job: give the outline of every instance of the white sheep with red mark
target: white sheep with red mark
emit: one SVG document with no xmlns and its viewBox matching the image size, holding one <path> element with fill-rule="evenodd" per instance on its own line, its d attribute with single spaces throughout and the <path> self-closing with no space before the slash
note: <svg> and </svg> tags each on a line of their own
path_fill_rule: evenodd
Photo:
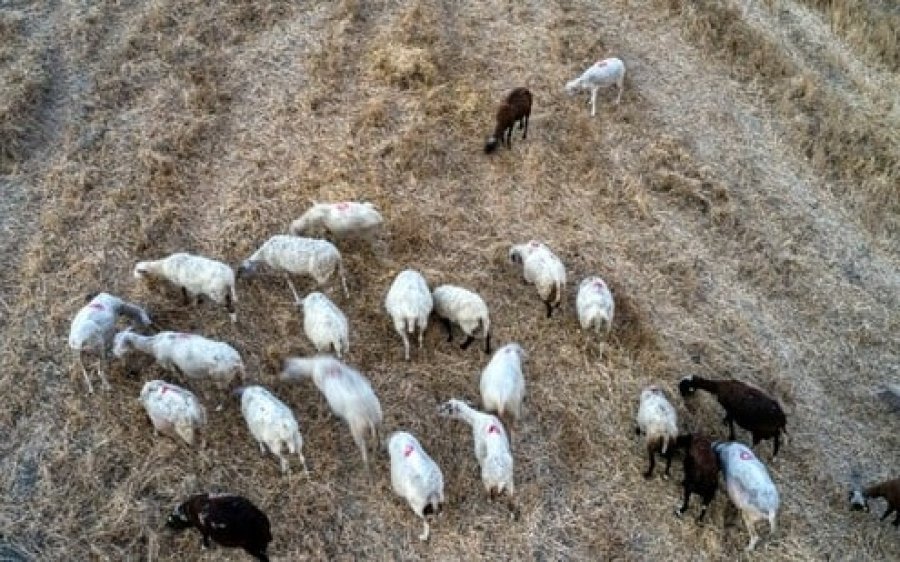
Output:
<svg viewBox="0 0 900 562">
<path fill-rule="evenodd" d="M 426 452 L 420 443 L 411 433 L 398 431 L 391 434 L 388 443 L 388 449 L 391 462 L 391 481 L 394 492 L 406 500 L 410 507 L 423 521 L 423 533 L 418 537 L 423 541 L 428 540 L 430 533 L 428 517 L 437 515 L 441 510 L 445 501 L 443 475 L 439 466 Z"/>
<path fill-rule="evenodd" d="M 385 307 L 392 320 L 396 331 L 402 339 L 404 346 L 404 352 L 405 360 L 410 361 L 410 343 L 406 333 L 412 334 L 418 329 L 418 347 L 422 348 L 424 335 L 428 322 L 428 318 L 434 308 L 434 301 L 425 278 L 418 272 L 410 268 L 399 273 L 391 285 L 385 299 Z"/>
<path fill-rule="evenodd" d="M 474 292 L 467 289 L 449 284 L 438 286 L 432 293 L 434 307 L 433 311 L 443 322 L 448 337 L 447 341 L 452 343 L 452 325 L 457 324 L 466 335 L 466 338 L 460 347 L 466 350 L 475 337 L 483 338 L 485 342 L 484 353 L 491 353 L 490 341 L 491 337 L 490 328 L 490 319 L 487 305 L 481 296 Z"/>
<path fill-rule="evenodd" d="M 133 273 L 136 279 L 162 279 L 178 287 L 182 292 L 185 304 L 189 303 L 191 298 L 196 298 L 198 303 L 203 295 L 217 303 L 226 307 L 232 322 L 236 322 L 237 318 L 235 307 L 237 296 L 235 288 L 235 274 L 231 267 L 224 263 L 206 257 L 180 252 L 159 260 L 141 261 L 135 265 Z"/>
<path fill-rule="evenodd" d="M 361 202 L 350 201 L 335 203 L 315 203 L 300 217 L 292 222 L 290 226 L 290 234 L 298 236 L 324 228 L 334 236 L 340 238 L 351 236 L 362 238 L 371 242 L 384 222 L 382 216 L 374 204 L 370 202 Z"/>
<path fill-rule="evenodd" d="M 313 344 L 318 352 L 322 353 L 332 351 L 341 359 L 349 351 L 349 324 L 346 315 L 324 294 L 320 292 L 311 292 L 302 301 L 298 301 L 298 307 L 302 309 L 304 331 L 307 337 Z"/>
<path fill-rule="evenodd" d="M 355 443 L 359 449 L 365 466 L 368 470 L 367 435 L 377 443 L 378 437 L 378 430 L 383 418 L 380 403 L 367 378 L 356 370 L 330 356 L 318 356 L 309 358 L 289 358 L 285 360 L 280 379 L 284 381 L 298 381 L 309 377 L 326 399 L 332 412 L 348 424 Z"/>
<path fill-rule="evenodd" d="M 759 539 L 755 526 L 758 521 L 767 520 L 770 527 L 770 536 L 776 532 L 776 518 L 780 503 L 779 494 L 765 466 L 759 461 L 748 447 L 738 442 L 714 442 L 713 449 L 718 456 L 720 466 L 725 478 L 727 492 L 734 505 L 740 510 L 751 539 L 746 547 L 747 551 L 753 550 Z"/>
<path fill-rule="evenodd" d="M 510 499 L 514 495 L 513 460 L 508 437 L 503 425 L 497 417 L 477 410 L 459 399 L 451 399 L 439 406 L 439 415 L 468 423 L 472 430 L 475 455 L 481 469 L 482 482 L 492 501 L 496 496 L 506 493 Z"/>
<path fill-rule="evenodd" d="M 497 350 L 481 374 L 480 387 L 483 408 L 489 412 L 496 412 L 498 416 L 505 419 L 509 415 L 516 421 L 522 418 L 522 405 L 525 393 L 525 381 L 522 368 L 522 363 L 527 357 L 522 347 L 516 343 L 510 343 Z"/>
<path fill-rule="evenodd" d="M 578 77 L 568 82 L 564 90 L 570 95 L 574 95 L 579 89 L 590 90 L 591 116 L 596 116 L 596 98 L 599 89 L 615 85 L 618 90 L 616 105 L 620 102 L 623 90 L 626 70 L 623 61 L 617 58 L 607 58 L 597 62 L 587 69 Z"/>
<path fill-rule="evenodd" d="M 581 281 L 576 299 L 576 309 L 580 324 L 583 330 L 593 330 L 603 337 L 607 336 L 611 329 L 615 307 L 613 297 L 607 284 L 598 275 L 585 278 Z"/>
<path fill-rule="evenodd" d="M 527 243 L 514 245 L 510 248 L 508 256 L 511 262 L 522 266 L 524 281 L 535 285 L 542 300 L 545 304 L 548 318 L 552 315 L 553 309 L 561 305 L 563 298 L 563 291 L 567 280 L 565 267 L 562 262 L 550 249 L 547 245 L 536 240 L 532 240 Z"/>
<path fill-rule="evenodd" d="M 302 450 L 303 442 L 298 423 L 290 408 L 264 387 L 257 385 L 237 388 L 233 393 L 241 399 L 241 411 L 251 434 L 258 444 L 262 455 L 266 453 L 266 448 L 279 460 L 281 472 L 285 474 L 290 473 L 290 463 L 284 454 L 297 454 L 305 472 L 308 476 L 308 470 Z"/>
<path fill-rule="evenodd" d="M 153 356 L 158 364 L 165 369 L 177 373 L 189 379 L 209 379 L 221 390 L 227 390 L 237 375 L 243 379 L 245 372 L 244 364 L 238 351 L 226 343 L 205 338 L 196 334 L 167 331 L 151 336 L 143 336 L 127 330 L 117 333 L 114 339 L 113 354 L 118 358 L 122 358 L 134 349 Z M 221 409 L 221 403 L 217 409 Z"/>
<path fill-rule="evenodd" d="M 199 431 L 207 422 L 206 410 L 194 394 L 188 390 L 161 380 L 152 380 L 144 384 L 140 394 L 139 400 L 145 409 L 153 425 L 155 434 L 163 434 L 182 439 L 189 445 L 193 446 L 195 442 L 195 432 Z"/>
<path fill-rule="evenodd" d="M 71 322 L 68 340 L 69 347 L 78 352 L 79 362 L 89 393 L 93 395 L 93 387 L 85 365 L 85 355 L 99 355 L 104 365 L 108 369 L 108 358 L 116 331 L 116 322 L 120 316 L 125 316 L 134 322 L 146 326 L 152 325 L 148 313 L 138 306 L 108 293 L 102 292 L 95 295 L 91 294 L 86 297 L 87 303 L 76 314 Z M 110 387 L 103 368 L 97 368 L 98 374 L 105 389 Z"/>
<path fill-rule="evenodd" d="M 325 240 L 288 235 L 275 235 L 262 244 L 238 269 L 238 277 L 250 276 L 256 273 L 261 263 L 270 268 L 287 272 L 287 273 L 312 277 L 320 287 L 324 286 L 335 273 L 339 275 L 345 296 L 349 297 L 341 254 L 333 244 Z"/>
</svg>

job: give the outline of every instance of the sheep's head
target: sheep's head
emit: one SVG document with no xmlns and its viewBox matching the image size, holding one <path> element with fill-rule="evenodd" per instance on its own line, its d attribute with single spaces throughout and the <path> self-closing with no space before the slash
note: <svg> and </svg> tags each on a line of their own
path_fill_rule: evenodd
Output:
<svg viewBox="0 0 900 562">
<path fill-rule="evenodd" d="M 527 359 L 527 355 L 523 348 L 517 343 L 510 343 L 503 347 L 503 353 L 516 354 L 521 362 Z"/>
<path fill-rule="evenodd" d="M 565 87 L 565 90 L 568 95 L 574 95 L 578 90 L 581 82 L 577 79 L 575 79 L 568 82 Z"/>
<path fill-rule="evenodd" d="M 120 358 L 127 354 L 132 348 L 132 339 L 133 333 L 129 328 L 125 330 L 117 333 L 114 338 L 112 354 L 116 357 Z"/>
<path fill-rule="evenodd" d="M 307 222 L 304 217 L 295 220 L 290 224 L 289 233 L 294 236 L 300 236 L 305 232 L 308 227 Z"/>
<path fill-rule="evenodd" d="M 150 275 L 150 271 L 149 262 L 139 262 L 135 265 L 133 273 L 134 278 L 139 279 L 148 279 Z"/>
<path fill-rule="evenodd" d="M 679 391 L 683 398 L 684 397 L 691 395 L 696 391 L 696 387 L 694 386 L 693 377 L 689 376 L 682 379 L 679 383 Z"/>
<path fill-rule="evenodd" d="M 438 406 L 438 415 L 443 417 L 456 418 L 461 417 L 461 409 L 462 401 L 455 399 L 451 399 Z"/>
<path fill-rule="evenodd" d="M 665 398 L 665 394 L 663 392 L 661 388 L 655 385 L 651 385 L 643 389 L 640 396 L 641 402 L 643 402 L 654 397 L 660 397 Z"/>
<path fill-rule="evenodd" d="M 869 512 L 870 510 L 868 503 L 868 499 L 863 491 L 859 489 L 854 489 L 849 492 L 848 499 L 850 503 L 850 507 L 851 511 L 864 511 Z"/>
<path fill-rule="evenodd" d="M 509 251 L 508 256 L 510 262 L 514 264 L 519 265 L 523 264 L 523 258 L 521 248 L 517 245 L 512 247 Z"/>
<path fill-rule="evenodd" d="M 485 154 L 491 154 L 496 150 L 499 145 L 499 141 L 497 137 L 492 136 L 487 139 L 484 149 Z"/>
<path fill-rule="evenodd" d="M 177 530 L 182 530 L 191 527 L 192 523 L 188 515 L 188 511 L 190 508 L 191 499 L 177 506 L 168 517 L 166 523 L 167 527 Z"/>
<path fill-rule="evenodd" d="M 245 278 L 249 278 L 253 277 L 256 273 L 257 268 L 256 263 L 249 260 L 245 260 L 237 269 L 236 274 L 236 279 Z"/>
</svg>

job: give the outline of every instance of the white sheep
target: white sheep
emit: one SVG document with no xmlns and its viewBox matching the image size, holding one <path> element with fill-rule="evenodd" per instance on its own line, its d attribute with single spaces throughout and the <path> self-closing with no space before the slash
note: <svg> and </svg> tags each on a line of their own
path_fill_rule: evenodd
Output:
<svg viewBox="0 0 900 562">
<path fill-rule="evenodd" d="M 461 287 L 445 284 L 436 288 L 432 293 L 435 314 L 442 320 L 448 335 L 448 342 L 452 342 L 452 324 L 458 324 L 467 337 L 461 345 L 461 349 L 467 349 L 475 337 L 484 338 L 485 342 L 484 353 L 491 353 L 490 342 L 491 337 L 489 312 L 484 300 L 477 294 Z"/>
<path fill-rule="evenodd" d="M 332 351 L 340 358 L 349 351 L 349 324 L 346 315 L 324 294 L 320 292 L 311 292 L 303 300 L 299 300 L 299 296 L 295 294 L 298 306 L 303 312 L 303 321 L 304 331 L 307 337 L 313 344 L 318 352 L 322 353 Z"/>
<path fill-rule="evenodd" d="M 161 380 L 153 380 L 144 384 L 139 398 L 151 420 L 155 435 L 161 433 L 174 437 L 183 439 L 187 444 L 193 446 L 195 442 L 195 432 L 207 424 L 207 417 L 206 410 L 193 393 L 188 390 Z"/>
<path fill-rule="evenodd" d="M 152 336 L 143 336 L 127 330 L 117 333 L 114 339 L 113 354 L 120 359 L 134 349 L 153 356 L 162 368 L 175 372 L 189 379 L 211 379 L 220 390 L 227 390 L 236 376 L 245 377 L 245 368 L 239 353 L 231 346 L 223 342 L 208 339 L 195 334 L 166 331 Z M 217 410 L 222 408 L 221 402 Z"/>
<path fill-rule="evenodd" d="M 767 520 L 770 526 L 770 536 L 776 532 L 776 518 L 780 503 L 779 494 L 764 465 L 758 460 L 747 446 L 737 442 L 713 442 L 713 449 L 716 453 L 725 479 L 727 492 L 735 506 L 740 510 L 751 539 L 746 549 L 752 551 L 760 538 L 754 526 L 758 521 Z"/>
<path fill-rule="evenodd" d="M 512 263 L 523 266 L 523 276 L 526 283 L 530 283 L 535 285 L 541 298 L 545 303 L 548 319 L 552 314 L 553 308 L 557 308 L 561 305 L 563 298 L 563 293 L 566 283 L 566 271 L 562 262 L 550 249 L 547 245 L 536 240 L 532 240 L 527 243 L 514 245 L 509 250 L 509 258 Z"/>
<path fill-rule="evenodd" d="M 655 456 L 658 451 L 666 458 L 666 466 L 663 479 L 668 479 L 672 459 L 675 449 L 675 442 L 678 435 L 676 410 L 668 400 L 662 390 L 658 386 L 652 385 L 642 390 L 640 397 L 640 405 L 636 419 L 637 423 L 636 432 L 645 435 L 646 444 L 650 462 L 648 470 L 644 474 L 645 478 L 651 478 L 655 465 Z"/>
<path fill-rule="evenodd" d="M 226 307 L 232 322 L 236 322 L 237 318 L 235 307 L 237 300 L 235 285 L 235 274 L 231 267 L 224 263 L 201 256 L 180 252 L 159 260 L 138 262 L 134 267 L 133 276 L 138 279 L 160 279 L 165 280 L 180 288 L 186 305 L 190 303 L 190 298 L 196 297 L 198 304 L 204 295 L 211 300 Z"/>
<path fill-rule="evenodd" d="M 134 322 L 146 327 L 151 325 L 151 319 L 142 308 L 108 293 L 102 292 L 95 295 L 87 295 L 87 304 L 80 309 L 71 322 L 68 343 L 70 348 L 78 352 L 79 362 L 89 393 L 93 395 L 93 387 L 85 365 L 85 354 L 100 355 L 103 365 L 108 368 L 108 358 L 116 330 L 116 323 L 119 316 L 125 316 Z M 102 367 L 98 367 L 97 371 L 105 389 L 110 387 Z"/>
<path fill-rule="evenodd" d="M 323 355 L 309 358 L 289 358 L 285 360 L 280 378 L 284 381 L 297 381 L 307 377 L 312 378 L 314 384 L 325 397 L 332 412 L 348 424 L 355 443 L 359 449 L 365 466 L 368 471 L 367 433 L 377 444 L 378 436 L 378 429 L 382 422 L 382 412 L 380 403 L 369 382 L 361 373 L 332 357 Z"/>
<path fill-rule="evenodd" d="M 590 99 L 592 116 L 596 115 L 596 99 L 598 91 L 601 87 L 617 86 L 618 94 L 615 102 L 618 106 L 622 95 L 626 70 L 623 61 L 617 58 L 607 58 L 597 62 L 587 69 L 579 77 L 567 82 L 565 89 L 569 95 L 573 95 L 580 89 L 588 89 L 592 92 Z"/>
<path fill-rule="evenodd" d="M 580 324 L 583 330 L 592 329 L 604 337 L 610 332 L 614 313 L 614 300 L 607 284 L 600 277 L 592 276 L 582 280 L 580 284 L 576 299 L 576 309 Z"/>
<path fill-rule="evenodd" d="M 434 306 L 433 298 L 426 281 L 420 273 L 414 270 L 408 269 L 399 273 L 391 285 L 385 299 L 385 307 L 392 320 L 396 331 L 402 339 L 404 346 L 405 360 L 410 361 L 410 343 L 407 335 L 407 331 L 411 334 L 418 329 L 418 347 L 422 349 L 424 335 L 428 322 L 428 318 L 432 311 Z"/>
<path fill-rule="evenodd" d="M 286 235 L 275 235 L 270 238 L 238 268 L 238 276 L 249 276 L 255 273 L 260 263 L 276 270 L 282 270 L 290 274 L 304 275 L 312 277 L 320 287 L 325 285 L 336 271 L 339 275 L 345 296 L 349 297 L 341 254 L 333 244 L 325 240 Z"/>
<path fill-rule="evenodd" d="M 423 541 L 429 540 L 430 526 L 426 517 L 439 514 L 445 501 L 443 475 L 440 468 L 426 452 L 417 439 L 408 432 L 398 431 L 391 434 L 388 444 L 388 449 L 391 461 L 391 481 L 394 492 L 405 499 L 414 512 L 423 520 L 423 533 L 418 537 Z"/>
<path fill-rule="evenodd" d="M 439 415 L 464 421 L 471 426 L 473 437 L 475 455 L 481 469 L 482 480 L 486 491 L 492 500 L 497 496 L 506 493 L 510 499 L 514 495 L 513 462 L 508 437 L 501 421 L 496 417 L 477 410 L 459 399 L 451 399 L 439 406 Z"/>
<path fill-rule="evenodd" d="M 298 236 L 323 228 L 339 239 L 349 236 L 360 237 L 372 243 L 376 231 L 383 225 L 383 219 L 375 205 L 369 202 L 341 202 L 339 203 L 316 203 L 290 225 L 290 234 Z"/>
<path fill-rule="evenodd" d="M 521 346 L 516 343 L 510 343 L 497 350 L 481 374 L 480 387 L 483 408 L 489 412 L 495 412 L 503 419 L 510 415 L 516 421 L 522 418 L 522 404 L 525 392 L 525 382 L 521 364 L 527 357 Z"/>
<path fill-rule="evenodd" d="M 298 455 L 304 471 L 308 475 L 308 470 L 302 450 L 303 440 L 299 430 L 299 424 L 290 408 L 266 389 L 257 384 L 245 387 L 240 387 L 233 392 L 240 398 L 242 414 L 253 437 L 258 443 L 261 454 L 265 454 L 266 448 L 279 459 L 281 472 L 285 474 L 291 471 L 288 459 L 281 453 Z"/>
</svg>

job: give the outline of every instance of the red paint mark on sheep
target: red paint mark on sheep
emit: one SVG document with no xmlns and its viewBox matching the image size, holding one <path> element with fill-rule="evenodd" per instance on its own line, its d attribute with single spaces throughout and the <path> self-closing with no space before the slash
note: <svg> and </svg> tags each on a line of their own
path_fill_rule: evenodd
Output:
<svg viewBox="0 0 900 562">
<path fill-rule="evenodd" d="M 188 339 L 192 337 L 192 334 L 184 333 L 180 333 L 175 336 L 175 337 L 179 339 Z"/>
<path fill-rule="evenodd" d="M 603 281 L 601 280 L 597 280 L 593 283 L 595 287 L 601 290 L 603 289 L 605 285 Z"/>
<path fill-rule="evenodd" d="M 600 60 L 602 61 L 597 61 L 595 64 L 599 67 L 601 67 L 606 66 L 607 62 L 604 60 Z"/>
<path fill-rule="evenodd" d="M 343 212 L 348 211 L 350 207 L 350 203 L 348 202 L 337 203 L 336 207 L 338 210 Z"/>
<path fill-rule="evenodd" d="M 754 458 L 752 454 L 748 451 L 747 450 L 743 450 L 740 454 L 740 459 L 743 460 L 751 460 Z"/>
<path fill-rule="evenodd" d="M 92 309 L 96 310 L 101 311 L 105 310 L 105 306 L 100 303 L 91 302 L 88 306 Z"/>
<path fill-rule="evenodd" d="M 490 434 L 495 433 L 499 435 L 502 434 L 501 430 L 496 425 L 492 424 L 488 427 L 487 433 Z"/>
<path fill-rule="evenodd" d="M 531 241 L 530 244 L 531 247 L 536 248 L 540 246 L 540 243 L 537 241 Z"/>
<path fill-rule="evenodd" d="M 403 453 L 405 457 L 408 457 L 412 455 L 415 449 L 414 449 L 413 445 L 409 444 L 408 444 L 403 448 Z"/>
</svg>

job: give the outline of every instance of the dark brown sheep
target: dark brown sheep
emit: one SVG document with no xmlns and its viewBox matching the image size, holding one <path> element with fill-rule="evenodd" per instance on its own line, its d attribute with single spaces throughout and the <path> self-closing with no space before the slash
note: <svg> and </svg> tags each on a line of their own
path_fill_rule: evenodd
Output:
<svg viewBox="0 0 900 562">
<path fill-rule="evenodd" d="M 699 433 L 679 435 L 675 442 L 675 448 L 686 450 L 683 466 L 684 476 L 683 486 L 684 494 L 683 506 L 675 510 L 675 515 L 681 518 L 688 508 L 691 493 L 701 496 L 703 503 L 700 513 L 696 519 L 698 523 L 702 520 L 717 491 L 719 479 L 719 465 L 718 458 L 712 448 L 713 442 L 706 435 Z"/>
<path fill-rule="evenodd" d="M 679 386 L 680 393 L 684 397 L 691 395 L 698 389 L 706 391 L 716 396 L 726 413 L 723 422 L 728 424 L 730 432 L 729 440 L 735 440 L 734 423 L 752 433 L 752 442 L 754 446 L 764 439 L 774 439 L 773 460 L 776 458 L 779 450 L 781 433 L 785 431 L 786 417 L 779 403 L 755 387 L 734 379 L 720 380 L 712 380 L 694 376 L 681 379 Z"/>
<path fill-rule="evenodd" d="M 893 513 L 895 513 L 895 517 L 892 523 L 894 527 L 900 527 L 900 477 L 896 479 L 885 481 L 875 485 L 864 488 L 857 486 L 850 492 L 849 497 L 851 509 L 855 511 L 862 510 L 869 511 L 868 500 L 874 498 L 884 498 L 887 502 L 887 508 L 879 520 L 883 520 Z"/>
<path fill-rule="evenodd" d="M 511 149 L 511 138 L 516 121 L 523 130 L 523 139 L 527 138 L 528 123 L 532 105 L 532 94 L 527 88 L 519 87 L 512 90 L 498 108 L 496 114 L 496 125 L 494 133 L 488 140 L 485 146 L 485 153 L 490 154 L 497 148 L 498 144 L 505 143 L 508 149 Z"/>
<path fill-rule="evenodd" d="M 223 547 L 241 548 L 261 562 L 269 561 L 266 551 L 268 545 L 272 540 L 269 520 L 265 514 L 244 497 L 227 494 L 196 494 L 181 504 L 169 515 L 166 525 L 174 530 L 182 530 L 194 526 L 202 533 L 202 547 L 209 548 L 211 539 Z"/>
</svg>

